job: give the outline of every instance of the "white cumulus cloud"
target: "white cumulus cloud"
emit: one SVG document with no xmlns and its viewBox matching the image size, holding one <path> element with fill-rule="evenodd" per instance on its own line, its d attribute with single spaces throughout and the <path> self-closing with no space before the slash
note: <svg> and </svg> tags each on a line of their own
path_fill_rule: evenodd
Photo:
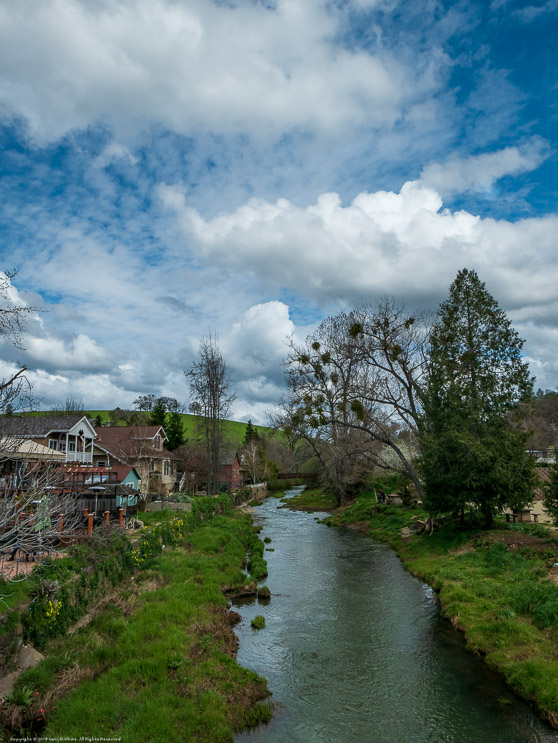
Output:
<svg viewBox="0 0 558 743">
<path fill-rule="evenodd" d="M 124 135 L 157 121 L 180 133 L 249 131 L 266 135 L 295 127 L 330 131 L 364 122 L 370 126 L 392 126 L 425 92 L 436 88 L 435 54 L 411 67 L 397 59 L 377 41 L 375 52 L 348 49 L 334 40 L 339 31 L 337 14 L 324 1 L 278 0 L 274 8 L 258 3 L 219 4 L 200 0 L 178 3 L 167 0 L 130 0 L 124 3 L 71 0 L 38 3 L 33 0 L 0 0 L 0 100 L 4 116 L 19 116 L 28 121 L 32 135 L 39 139 L 56 139 L 69 130 L 106 122 Z"/>
<path fill-rule="evenodd" d="M 465 266 L 476 269 L 508 309 L 545 305 L 554 301 L 558 270 L 555 260 L 555 238 L 558 222 L 556 215 L 520 220 L 516 222 L 479 217 L 462 210 L 453 212 L 445 208 L 440 194 L 419 181 L 405 183 L 399 193 L 382 191 L 360 194 L 345 207 L 336 194 L 323 194 L 314 205 L 299 207 L 284 199 L 271 203 L 256 199 L 231 212 L 206 220 L 196 211 L 174 199 L 169 200 L 170 208 L 174 208 L 190 247 L 202 260 L 233 267 L 276 287 L 295 290 L 303 297 L 323 304 L 334 300 L 351 303 L 387 293 L 435 308 L 459 269 Z"/>
<path fill-rule="evenodd" d="M 497 151 L 466 157 L 453 156 L 442 163 L 432 163 L 423 169 L 420 179 L 425 185 L 436 190 L 445 197 L 470 191 L 489 192 L 497 180 L 508 175 L 516 175 L 534 170 L 541 164 L 548 155 L 546 144 L 536 138 L 520 146 L 511 146 Z"/>
</svg>

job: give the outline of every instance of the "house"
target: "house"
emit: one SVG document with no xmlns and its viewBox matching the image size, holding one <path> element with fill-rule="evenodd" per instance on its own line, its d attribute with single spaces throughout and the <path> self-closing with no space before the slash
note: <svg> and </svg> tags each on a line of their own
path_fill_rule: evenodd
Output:
<svg viewBox="0 0 558 743">
<path fill-rule="evenodd" d="M 136 506 L 138 496 L 138 484 L 141 479 L 134 467 L 127 465 L 119 465 L 111 467 L 89 465 L 87 466 L 66 466 L 56 471 L 56 492 L 69 492 L 81 501 L 81 507 L 93 512 L 108 510 L 114 513 L 119 506 Z"/>
<path fill-rule="evenodd" d="M 0 440 L 0 492 L 5 492 L 13 488 L 24 489 L 35 487 L 44 477 L 53 464 L 59 465 L 65 462 L 65 455 L 30 439 L 22 439 L 11 436 L 2 436 Z"/>
<path fill-rule="evenodd" d="M 75 462 L 92 464 L 93 460 L 93 444 L 96 437 L 95 430 L 85 415 L 78 414 L 50 415 L 33 417 L 27 416 L 11 416 L 0 418 L 0 437 L 11 437 L 16 438 L 21 442 L 26 441 L 33 442 L 63 455 L 66 463 Z"/>
<path fill-rule="evenodd" d="M 58 480 L 64 488 L 71 490 L 78 490 L 97 485 L 114 484 L 125 485 L 137 490 L 141 478 L 135 468 L 129 465 L 119 465 L 110 467 L 102 466 L 67 466 L 57 470 Z"/>
<path fill-rule="evenodd" d="M 141 477 L 136 468 L 130 465 L 112 465 L 111 470 L 117 474 L 117 483 L 128 486 L 136 490 L 140 490 Z"/>
<path fill-rule="evenodd" d="M 237 451 L 224 452 L 220 457 L 219 482 L 219 486 L 221 490 L 237 490 L 241 488 L 244 483 L 244 468 L 241 463 Z"/>
<path fill-rule="evenodd" d="M 164 443 L 167 439 L 163 426 L 117 426 L 98 428 L 94 449 L 93 461 L 96 466 L 116 467 L 124 465 L 135 470 L 139 491 L 144 495 L 151 494 L 168 494 L 174 487 L 176 476 L 173 454 L 164 448 Z M 129 470 L 126 476 L 134 479 L 133 473 Z"/>
</svg>

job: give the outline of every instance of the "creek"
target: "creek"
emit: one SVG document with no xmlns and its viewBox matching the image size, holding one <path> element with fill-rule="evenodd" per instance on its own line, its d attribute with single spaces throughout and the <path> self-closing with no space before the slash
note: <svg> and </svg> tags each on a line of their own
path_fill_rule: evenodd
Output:
<svg viewBox="0 0 558 743">
<path fill-rule="evenodd" d="M 268 726 L 234 736 L 238 743 L 558 743 L 558 732 L 539 719 L 529 705 L 512 693 L 481 659 L 466 650 L 463 637 L 440 613 L 437 597 L 431 588 L 405 571 L 393 549 L 354 531 L 326 527 L 317 521 L 325 516 L 282 508 L 279 499 L 269 498 L 256 511 L 253 521 L 263 527 L 260 538 L 272 538 L 264 554 L 270 574 L 265 581 L 273 594 L 269 604 L 254 600 L 234 602 L 243 619 L 236 629 L 240 643 L 237 661 L 267 679 L 275 707 L 275 715 Z M 266 629 L 253 631 L 249 622 L 257 615 L 265 616 Z"/>
</svg>

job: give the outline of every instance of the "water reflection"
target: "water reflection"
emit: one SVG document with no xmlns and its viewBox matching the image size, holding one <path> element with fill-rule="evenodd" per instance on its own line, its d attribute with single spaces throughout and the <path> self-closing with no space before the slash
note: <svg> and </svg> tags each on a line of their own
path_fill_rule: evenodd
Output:
<svg viewBox="0 0 558 743">
<path fill-rule="evenodd" d="M 236 743 L 427 743 L 526 743 L 558 741 L 558 733 L 545 725 L 476 657 L 465 651 L 461 636 L 440 616 L 434 591 L 407 573 L 391 548 L 348 530 L 329 529 L 317 523 L 314 515 L 279 508 L 279 502 L 270 498 L 257 510 L 256 521 L 263 525 L 262 537 L 271 537 L 274 551 L 265 553 L 269 569 L 268 585 L 272 593 L 271 603 L 241 602 L 237 609 L 244 619 L 237 629 L 240 641 L 239 662 L 266 677 L 277 707 L 275 717 L 267 727 L 235 736 Z M 249 621 L 259 613 L 266 617 L 266 630 L 252 631 Z"/>
</svg>

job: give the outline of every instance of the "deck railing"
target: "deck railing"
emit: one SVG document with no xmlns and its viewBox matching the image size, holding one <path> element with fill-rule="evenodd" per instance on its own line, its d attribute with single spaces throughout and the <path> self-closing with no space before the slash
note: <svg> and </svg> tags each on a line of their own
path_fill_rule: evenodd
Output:
<svg viewBox="0 0 558 743">
<path fill-rule="evenodd" d="M 74 451 L 66 451 L 66 462 L 81 462 L 92 463 L 93 456 L 92 452 Z"/>
</svg>

